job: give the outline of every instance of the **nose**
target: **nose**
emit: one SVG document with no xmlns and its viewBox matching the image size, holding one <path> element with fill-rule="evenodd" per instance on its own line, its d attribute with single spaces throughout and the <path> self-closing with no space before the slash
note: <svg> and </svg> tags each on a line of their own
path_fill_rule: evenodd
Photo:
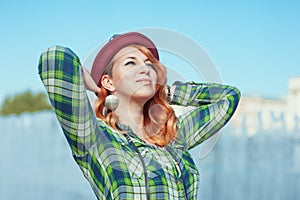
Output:
<svg viewBox="0 0 300 200">
<path fill-rule="evenodd" d="M 144 62 L 140 67 L 140 73 L 143 74 L 149 75 L 150 73 L 149 65 L 148 67 Z"/>
</svg>

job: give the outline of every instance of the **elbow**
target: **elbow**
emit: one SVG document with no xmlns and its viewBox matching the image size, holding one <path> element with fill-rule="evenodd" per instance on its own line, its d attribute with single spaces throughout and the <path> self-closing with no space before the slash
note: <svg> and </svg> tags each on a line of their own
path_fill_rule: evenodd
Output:
<svg viewBox="0 0 300 200">
<path fill-rule="evenodd" d="M 233 109 L 233 113 L 235 111 L 240 101 L 241 97 L 241 92 L 238 88 L 234 87 L 232 87 L 232 91 L 230 97 L 231 95 L 230 100 L 231 102 L 233 106 L 232 105 Z"/>
<path fill-rule="evenodd" d="M 229 108 L 232 112 L 232 115 L 233 113 L 236 109 L 239 103 L 241 96 L 241 92 L 238 88 L 234 87 L 230 87 L 230 90 L 227 91 L 227 99 L 229 103 Z"/>
</svg>

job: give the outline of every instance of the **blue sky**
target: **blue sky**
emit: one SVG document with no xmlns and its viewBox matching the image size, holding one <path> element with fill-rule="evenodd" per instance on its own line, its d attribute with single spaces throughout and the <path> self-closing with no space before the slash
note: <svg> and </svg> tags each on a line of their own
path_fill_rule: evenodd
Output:
<svg viewBox="0 0 300 200">
<path fill-rule="evenodd" d="M 12 0 L 0 2 L 0 24 L 1 28 L 0 47 L 1 68 L 0 89 L 0 102 L 6 97 L 28 90 L 35 92 L 45 91 L 37 73 L 37 65 L 40 54 L 47 48 L 54 45 L 62 45 L 67 46 L 77 53 L 81 60 L 85 61 L 92 51 L 114 33 L 121 33 L 140 28 L 151 27 L 163 28 L 179 32 L 194 40 L 203 47 L 215 64 L 221 76 L 224 83 L 235 85 L 241 90 L 243 95 L 253 95 L 271 98 L 280 98 L 287 94 L 288 78 L 300 76 L 300 22 L 300 4 L 296 1 L 253 1 L 244 3 L 231 1 L 224 2 L 195 0 L 191 1 L 161 1 L 157 0 L 147 1 L 114 1 L 110 2 L 92 1 L 61 1 L 55 0 L 42 2 L 30 0 L 22 2 Z M 177 70 L 181 69 L 177 62 L 168 61 L 167 57 L 162 59 Z"/>
</svg>

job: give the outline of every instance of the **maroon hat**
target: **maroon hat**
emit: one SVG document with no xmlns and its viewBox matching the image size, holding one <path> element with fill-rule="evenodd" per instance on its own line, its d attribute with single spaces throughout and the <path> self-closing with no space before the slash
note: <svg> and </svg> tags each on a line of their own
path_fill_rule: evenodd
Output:
<svg viewBox="0 0 300 200">
<path fill-rule="evenodd" d="M 136 32 L 130 32 L 128 33 L 119 35 L 115 35 L 111 38 L 109 42 L 105 44 L 101 50 L 98 53 L 93 63 L 91 71 L 91 75 L 96 84 L 100 87 L 101 83 L 100 79 L 107 66 L 112 58 L 118 51 L 127 46 L 130 45 L 134 44 L 141 45 L 149 49 L 150 51 L 157 60 L 159 60 L 159 57 L 157 49 L 153 42 L 147 37 L 144 35 L 140 33 Z"/>
</svg>

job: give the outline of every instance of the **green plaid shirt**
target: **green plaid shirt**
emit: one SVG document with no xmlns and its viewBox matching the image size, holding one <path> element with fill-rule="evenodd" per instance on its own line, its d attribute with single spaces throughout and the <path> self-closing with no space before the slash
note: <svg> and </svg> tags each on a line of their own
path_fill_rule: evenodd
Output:
<svg viewBox="0 0 300 200">
<path fill-rule="evenodd" d="M 126 138 L 101 120 L 96 118 L 92 107 L 89 102 L 86 91 L 79 59 L 70 49 L 59 46 L 54 46 L 41 54 L 38 68 L 41 79 L 48 93 L 49 98 L 71 149 L 73 156 L 86 178 L 89 182 L 98 199 L 146 199 L 146 192 L 144 170 L 142 166 L 142 161 Z M 172 152 L 166 150 L 167 147 L 158 147 L 145 143 L 133 133 L 131 128 L 125 125 L 120 125 L 121 130 L 125 130 L 138 149 L 143 158 L 148 176 L 150 199 L 196 199 L 199 180 L 199 173 L 188 150 L 203 142 L 224 126 L 232 116 L 237 106 L 240 96 L 239 91 L 233 87 L 212 83 L 176 83 L 172 104 L 187 106 L 195 106 L 192 110 L 178 117 L 178 128 L 177 139 L 167 146 Z"/>
</svg>

